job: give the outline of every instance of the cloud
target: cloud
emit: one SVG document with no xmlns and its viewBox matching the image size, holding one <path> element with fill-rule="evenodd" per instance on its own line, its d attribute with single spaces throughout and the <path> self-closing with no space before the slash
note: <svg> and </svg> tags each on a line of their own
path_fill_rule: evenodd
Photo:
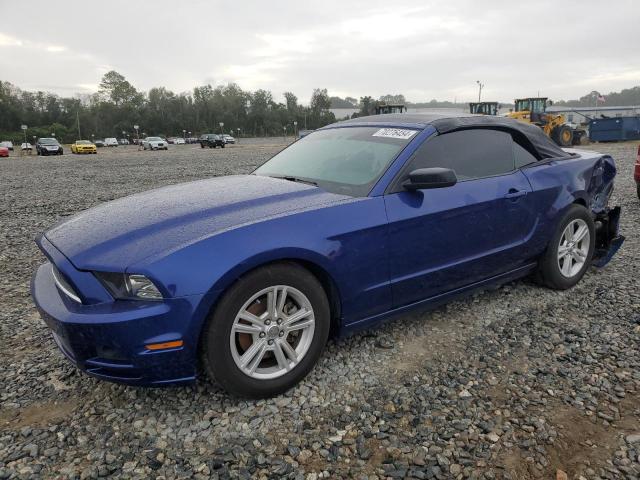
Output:
<svg viewBox="0 0 640 480">
<path fill-rule="evenodd" d="M 16 46 L 19 47 L 23 45 L 22 41 L 16 38 L 6 34 L 0 32 L 0 47 L 12 47 Z"/>
<path fill-rule="evenodd" d="M 67 50 L 67 48 L 63 46 L 53 45 L 49 45 L 51 46 L 46 46 L 45 49 L 46 51 L 54 53 L 63 52 Z"/>
<path fill-rule="evenodd" d="M 467 101 L 477 97 L 476 79 L 485 82 L 484 99 L 506 102 L 520 96 L 541 94 L 556 99 L 576 98 L 592 90 L 607 92 L 640 84 L 640 60 L 637 53 L 637 0 L 621 0 L 609 8 L 602 8 L 598 0 L 539 0 L 535 2 L 456 0 L 394 0 L 323 0 L 322 4 L 289 0 L 275 2 L 216 3 L 214 13 L 210 2 L 196 0 L 187 7 L 172 0 L 139 0 L 135 14 L 118 16 L 116 31 L 97 22 L 77 22 L 69 29 L 71 15 L 78 10 L 93 20 L 104 13 L 101 5 L 80 0 L 69 0 L 53 9 L 43 0 L 3 0 L 1 10 L 10 11 L 13 18 L 29 18 L 30 28 L 26 30 L 20 22 L 3 23 L 0 42 L 3 58 L 2 78 L 26 89 L 38 89 L 48 85 L 61 85 L 56 90 L 66 95 L 72 90 L 92 91 L 106 71 L 113 69 L 125 75 L 130 82 L 143 91 L 160 85 L 180 93 L 205 83 L 237 82 L 243 89 L 269 89 L 279 101 L 283 91 L 292 91 L 305 103 L 315 87 L 328 88 L 331 94 L 355 96 L 402 93 L 412 101 L 443 99 Z M 129 1 L 112 0 L 112 11 L 130 11 Z M 212 24 L 210 12 L 225 19 Z M 47 10 L 47 16 L 33 16 L 37 10 Z M 145 21 L 145 15 L 151 11 L 154 21 Z"/>
</svg>

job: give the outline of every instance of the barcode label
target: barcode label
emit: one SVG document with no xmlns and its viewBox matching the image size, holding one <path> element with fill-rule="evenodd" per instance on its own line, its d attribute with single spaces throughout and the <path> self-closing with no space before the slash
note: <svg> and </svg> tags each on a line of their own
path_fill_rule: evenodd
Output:
<svg viewBox="0 0 640 480">
<path fill-rule="evenodd" d="M 408 139 L 412 137 L 416 132 L 415 130 L 404 129 L 390 128 L 382 128 L 374 133 L 372 136 L 381 137 L 393 138 L 404 139 Z"/>
</svg>

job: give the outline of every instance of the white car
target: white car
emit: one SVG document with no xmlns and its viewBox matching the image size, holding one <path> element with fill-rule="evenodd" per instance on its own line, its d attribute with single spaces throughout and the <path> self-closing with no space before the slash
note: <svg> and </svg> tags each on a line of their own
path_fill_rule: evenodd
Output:
<svg viewBox="0 0 640 480">
<path fill-rule="evenodd" d="M 32 151 L 33 148 L 31 144 L 29 143 L 22 143 L 21 146 L 21 150 L 26 151 Z"/>
<path fill-rule="evenodd" d="M 106 147 L 116 147 L 118 146 L 118 142 L 116 138 L 112 138 L 105 138 L 105 140 L 104 142 Z"/>
<path fill-rule="evenodd" d="M 174 144 L 178 145 L 182 145 L 185 144 L 185 140 L 182 138 L 175 138 L 174 140 Z"/>
<path fill-rule="evenodd" d="M 235 138 L 230 135 L 225 134 L 224 136 L 223 134 L 223 138 L 226 144 L 235 144 L 236 141 Z"/>
<path fill-rule="evenodd" d="M 14 146 L 12 142 L 10 141 L 3 141 L 1 142 L 0 143 L 0 147 L 5 147 L 12 151 L 14 150 Z"/>
<path fill-rule="evenodd" d="M 168 143 L 160 137 L 146 137 L 143 141 L 143 149 L 145 150 L 149 149 L 150 150 L 157 150 L 159 149 L 168 150 Z"/>
</svg>

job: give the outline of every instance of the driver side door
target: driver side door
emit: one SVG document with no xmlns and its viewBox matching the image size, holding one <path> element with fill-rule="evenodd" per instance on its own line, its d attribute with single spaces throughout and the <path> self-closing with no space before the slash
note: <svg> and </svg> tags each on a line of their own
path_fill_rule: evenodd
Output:
<svg viewBox="0 0 640 480">
<path fill-rule="evenodd" d="M 385 195 L 385 203 L 389 224 L 389 242 L 390 274 L 394 308 L 439 295 L 517 268 L 526 262 L 523 244 L 536 225 L 530 183 L 524 174 L 515 167 L 513 141 L 510 134 L 502 131 L 486 129 L 458 131 L 431 137 L 419 147 Z M 459 180 L 451 187 L 409 191 L 401 188 L 410 171 L 429 167 L 442 167 L 454 169 Z"/>
</svg>

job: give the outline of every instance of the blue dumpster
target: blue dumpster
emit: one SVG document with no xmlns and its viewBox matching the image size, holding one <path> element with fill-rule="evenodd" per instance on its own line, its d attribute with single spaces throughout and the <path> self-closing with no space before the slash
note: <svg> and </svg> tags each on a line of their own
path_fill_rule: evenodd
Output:
<svg viewBox="0 0 640 480">
<path fill-rule="evenodd" d="M 640 139 L 640 116 L 630 116 L 628 117 L 620 117 L 591 120 L 589 124 L 589 137 L 590 141 L 607 142 L 631 140 L 636 140 Z"/>
</svg>

